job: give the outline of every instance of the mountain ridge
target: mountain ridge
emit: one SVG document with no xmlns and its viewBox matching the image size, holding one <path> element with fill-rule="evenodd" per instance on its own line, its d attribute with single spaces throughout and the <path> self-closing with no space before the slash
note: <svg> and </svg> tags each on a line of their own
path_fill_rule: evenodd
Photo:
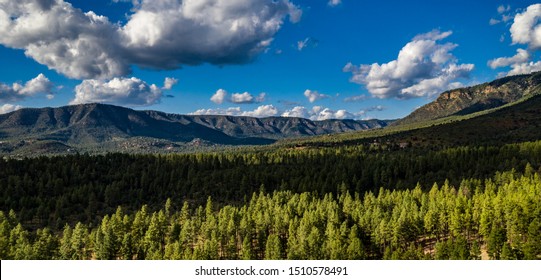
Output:
<svg viewBox="0 0 541 280">
<path fill-rule="evenodd" d="M 393 126 L 403 125 L 416 123 L 443 118 L 455 115 L 466 115 L 490 109 L 496 108 L 521 100 L 521 99 L 541 93 L 541 72 L 533 72 L 535 73 L 504 77 L 493 81 L 469 87 L 460 88 L 447 91 L 440 94 L 436 100 L 422 106 L 407 116 L 393 123 Z"/>
<path fill-rule="evenodd" d="M 12 153 L 25 148 L 31 151 L 33 145 L 39 145 L 38 151 L 49 146 L 55 147 L 53 153 L 70 146 L 75 151 L 82 151 L 89 147 L 96 150 L 113 151 L 149 151 L 153 152 L 165 149 L 177 151 L 198 146 L 229 145 L 233 146 L 270 144 L 279 139 L 318 135 L 385 127 L 390 121 L 371 120 L 367 121 L 345 120 L 335 120 L 315 121 L 299 118 L 272 117 L 262 118 L 231 116 L 183 115 L 152 111 L 139 111 L 119 106 L 95 103 L 65 106 L 56 108 L 26 108 L 0 115 L 0 153 Z"/>
</svg>

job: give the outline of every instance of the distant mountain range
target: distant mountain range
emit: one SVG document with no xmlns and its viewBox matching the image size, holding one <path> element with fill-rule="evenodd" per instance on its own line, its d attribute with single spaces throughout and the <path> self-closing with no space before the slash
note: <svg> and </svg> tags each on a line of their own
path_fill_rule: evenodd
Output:
<svg viewBox="0 0 541 280">
<path fill-rule="evenodd" d="M 388 126 L 389 121 L 373 120 L 364 121 L 350 120 L 336 120 L 312 121 L 307 119 L 278 117 L 260 118 L 228 116 L 200 116 L 169 114 L 155 111 L 139 111 L 111 105 L 97 104 L 85 104 L 57 108 L 23 109 L 0 116 L 0 154 L 58 153 L 87 151 L 94 152 L 115 151 L 146 152 L 175 151 L 219 145 L 253 145 L 270 144 L 280 139 L 355 131 Z"/>
<path fill-rule="evenodd" d="M 329 139 L 343 139 L 355 144 L 356 139 L 368 139 L 374 135 L 385 135 L 390 141 L 450 145 L 464 145 L 471 142 L 502 143 L 537 140 L 541 138 L 541 72 L 525 75 L 512 76 L 475 86 L 448 91 L 441 94 L 436 100 L 421 107 L 408 116 L 398 121 L 372 120 L 365 121 L 351 120 L 336 120 L 314 121 L 298 118 L 273 117 L 261 118 L 229 116 L 185 115 L 171 114 L 155 111 L 139 111 L 111 105 L 91 104 L 68 106 L 57 108 L 23 109 L 0 116 L 0 155 L 31 155 L 82 152 L 130 152 L 147 153 L 213 149 L 224 146 L 253 145 L 271 144 L 282 139 L 360 131 L 390 126 L 394 127 L 372 133 L 348 134 L 333 136 Z"/>
</svg>

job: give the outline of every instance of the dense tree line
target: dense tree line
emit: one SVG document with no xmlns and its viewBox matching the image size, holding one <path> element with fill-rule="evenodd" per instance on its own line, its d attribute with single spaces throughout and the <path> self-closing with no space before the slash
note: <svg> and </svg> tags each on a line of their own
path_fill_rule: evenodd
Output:
<svg viewBox="0 0 541 280">
<path fill-rule="evenodd" d="M 423 190 L 428 190 L 434 182 L 442 185 L 446 180 L 457 186 L 463 178 L 486 179 L 498 171 L 515 169 L 522 170 L 529 164 L 536 171 L 541 165 L 541 141 L 497 147 L 483 146 L 450 148 L 439 150 L 410 148 L 400 149 L 394 146 L 380 145 L 361 145 L 331 148 L 293 148 L 254 152 L 235 152 L 177 155 L 143 155 L 111 154 L 94 156 L 78 155 L 0 160 L 0 211 L 14 210 L 22 224 L 31 229 L 47 226 L 56 231 L 61 230 L 66 222 L 73 226 L 78 222 L 95 225 L 107 214 L 113 214 L 119 205 L 128 213 L 139 210 L 146 203 L 151 211 L 157 210 L 170 197 L 175 205 L 181 205 L 185 200 L 195 204 L 204 204 L 206 197 L 212 196 L 217 204 L 239 205 L 248 201 L 251 194 L 263 188 L 268 192 L 283 191 L 318 193 L 321 197 L 329 193 L 336 195 L 345 190 L 362 195 L 367 192 L 378 193 L 380 188 L 387 190 L 402 190 L 414 187 L 418 182 Z"/>
<path fill-rule="evenodd" d="M 425 192 L 418 186 L 410 190 L 381 190 L 377 193 L 351 194 L 344 188 L 340 195 L 327 194 L 322 196 L 314 192 L 294 193 L 290 191 L 256 192 L 242 205 L 216 205 L 209 196 L 205 204 L 199 206 L 184 202 L 181 207 L 175 208 L 171 200 L 167 200 L 164 207 L 152 211 L 146 205 L 131 214 L 118 207 L 112 215 L 106 215 L 95 226 L 79 222 L 72 226 L 66 224 L 62 231 L 54 233 L 46 227 L 30 232 L 20 224 L 14 211 L 0 212 L 0 259 L 311 259 L 479 259 L 484 255 L 492 259 L 541 259 L 541 177 L 528 164 L 522 174 L 514 171 L 499 173 L 487 180 L 467 179 L 455 187 L 446 182 L 440 186 L 435 184 Z"/>
</svg>

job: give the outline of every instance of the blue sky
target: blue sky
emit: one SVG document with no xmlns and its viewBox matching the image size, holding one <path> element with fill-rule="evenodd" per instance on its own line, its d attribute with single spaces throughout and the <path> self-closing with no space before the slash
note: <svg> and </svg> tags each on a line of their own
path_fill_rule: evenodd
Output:
<svg viewBox="0 0 541 280">
<path fill-rule="evenodd" d="M 532 1 L 418 1 L 240 0 L 236 1 L 218 0 L 102 0 L 98 1 L 70 0 L 0 0 L 0 104 L 0 113 L 23 107 L 52 107 L 91 102 L 109 103 L 139 109 L 159 110 L 173 113 L 222 114 L 257 116 L 277 115 L 306 117 L 313 119 L 342 118 L 371 118 L 388 119 L 404 117 L 416 108 L 433 100 L 444 90 L 486 82 L 502 76 L 541 70 L 539 55 L 541 48 L 541 6 Z"/>
</svg>

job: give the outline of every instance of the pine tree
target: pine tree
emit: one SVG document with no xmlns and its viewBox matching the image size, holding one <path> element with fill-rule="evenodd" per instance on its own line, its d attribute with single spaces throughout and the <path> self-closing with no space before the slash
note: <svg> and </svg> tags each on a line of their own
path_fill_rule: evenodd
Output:
<svg viewBox="0 0 541 280">
<path fill-rule="evenodd" d="M 11 254 L 15 260 L 26 260 L 35 259 L 32 248 L 31 244 L 30 244 L 27 231 L 23 229 L 22 225 L 19 223 L 16 227 L 11 230 L 10 236 L 11 250 Z"/>
<path fill-rule="evenodd" d="M 526 259 L 541 259 L 541 223 L 539 218 L 535 218 L 528 227 L 528 235 L 526 244 L 524 246 L 524 254 Z"/>
<path fill-rule="evenodd" d="M 265 254 L 265 259 L 268 260 L 278 260 L 282 259 L 282 251 L 283 253 L 281 241 L 278 235 L 274 234 L 270 234 L 267 240 Z"/>
<path fill-rule="evenodd" d="M 505 229 L 504 229 L 496 224 L 493 224 L 492 229 L 488 238 L 487 247 L 488 252 L 491 258 L 496 260 L 500 259 L 500 257 L 504 243 L 507 241 Z"/>
<path fill-rule="evenodd" d="M 10 254 L 10 238 L 11 226 L 7 216 L 6 217 L 3 211 L 0 211 L 0 259 L 4 260 L 13 258 Z"/>
<path fill-rule="evenodd" d="M 33 245 L 32 244 L 33 253 L 32 255 L 34 259 L 43 260 L 50 260 L 55 258 L 58 245 L 58 243 L 56 239 L 48 228 L 38 229 L 36 235 L 36 239 Z"/>
<path fill-rule="evenodd" d="M 346 253 L 347 258 L 353 260 L 358 260 L 363 259 L 365 258 L 365 254 L 362 242 L 359 238 L 358 228 L 357 225 L 353 225 L 349 234 L 348 241 L 348 245 Z"/>
<path fill-rule="evenodd" d="M 242 261 L 243 260 L 250 260 L 254 259 L 254 257 L 252 249 L 252 241 L 250 236 L 248 235 L 246 235 L 243 240 L 241 251 L 240 253 Z"/>
<path fill-rule="evenodd" d="M 71 247 L 71 251 L 72 255 L 70 259 L 77 260 L 84 260 L 89 258 L 87 251 L 88 242 L 87 241 L 88 231 L 86 227 L 82 223 L 78 222 L 73 230 L 70 241 Z"/>
<path fill-rule="evenodd" d="M 72 231 L 71 227 L 67 224 L 66 224 L 63 231 L 62 237 L 60 240 L 60 249 L 59 247 L 60 258 L 64 260 L 71 260 L 74 253 L 71 245 Z"/>
</svg>

